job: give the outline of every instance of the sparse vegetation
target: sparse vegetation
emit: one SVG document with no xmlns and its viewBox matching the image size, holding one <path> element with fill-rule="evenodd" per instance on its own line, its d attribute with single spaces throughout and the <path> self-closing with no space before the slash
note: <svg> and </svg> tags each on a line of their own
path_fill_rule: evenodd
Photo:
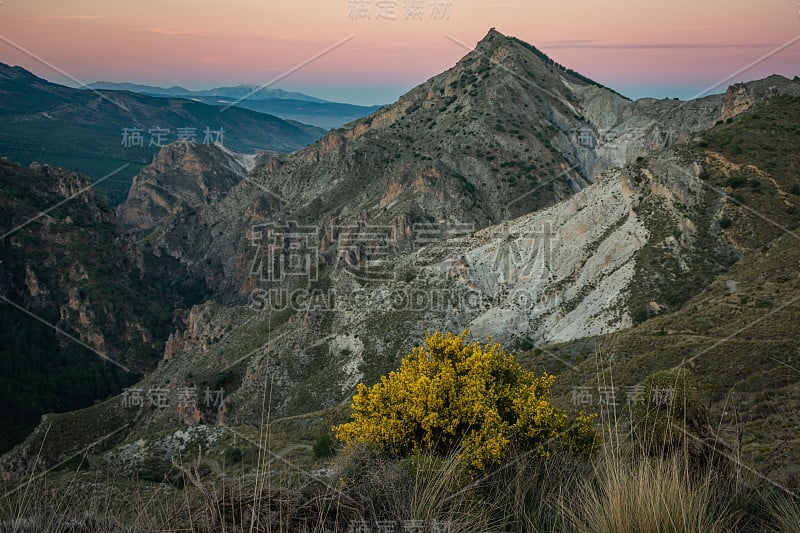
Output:
<svg viewBox="0 0 800 533">
<path fill-rule="evenodd" d="M 336 450 L 334 446 L 334 437 L 327 432 L 316 439 L 313 446 L 313 452 L 315 457 L 319 459 L 320 458 L 332 457 L 336 454 Z"/>
<path fill-rule="evenodd" d="M 698 387 L 686 369 L 678 368 L 654 373 L 644 379 L 640 385 L 639 396 L 633 406 L 631 412 L 634 434 L 638 448 L 647 454 L 658 456 L 668 456 L 677 450 L 701 448 L 695 445 L 711 435 L 710 419 Z"/>
<path fill-rule="evenodd" d="M 778 489 L 763 491 L 757 487 L 757 477 L 738 480 L 730 468 L 687 462 L 684 447 L 667 456 L 647 456 L 629 453 L 632 442 L 624 440 L 624 424 L 606 420 L 614 437 L 605 441 L 592 461 L 559 448 L 545 458 L 529 449 L 514 448 L 499 465 L 477 474 L 455 454 L 421 453 L 400 457 L 361 443 L 348 446 L 336 460 L 322 453 L 318 460 L 328 461 L 332 469 L 328 483 L 290 474 L 270 461 L 259 465 L 254 475 L 226 471 L 224 480 L 198 468 L 196 462 L 185 458 L 171 467 L 160 462 L 146 463 L 134 485 L 115 479 L 87 484 L 91 474 L 76 469 L 49 474 L 54 480 L 35 479 L 27 491 L 18 491 L 5 498 L 0 509 L 0 519 L 8 531 L 48 530 L 60 533 L 78 530 L 127 531 L 131 530 L 174 531 L 177 527 L 196 532 L 227 531 L 351 531 L 355 527 L 373 527 L 377 524 L 422 524 L 428 528 L 442 527 L 454 532 L 551 531 L 590 533 L 595 531 L 716 532 L 796 532 L 799 505 L 795 497 Z M 139 502 L 133 509 L 128 501 L 109 495 L 123 493 Z M 148 497 L 153 488 L 166 481 L 158 498 Z M 240 460 L 226 461 L 226 468 L 233 468 Z"/>
</svg>

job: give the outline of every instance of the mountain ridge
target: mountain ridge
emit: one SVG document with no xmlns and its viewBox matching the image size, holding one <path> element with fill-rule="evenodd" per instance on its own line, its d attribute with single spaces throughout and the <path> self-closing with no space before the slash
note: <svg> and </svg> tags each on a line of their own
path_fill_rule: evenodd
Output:
<svg viewBox="0 0 800 533">
<path fill-rule="evenodd" d="M 116 90 L 142 93 L 157 96 L 180 97 L 215 97 L 238 98 L 247 97 L 257 99 L 264 99 L 268 98 L 293 100 L 320 103 L 334 103 L 329 101 L 297 92 L 288 91 L 252 84 L 242 84 L 235 86 L 217 87 L 209 89 L 191 90 L 176 85 L 168 88 L 127 82 L 118 82 L 98 81 L 87 84 L 84 88 L 102 90 Z"/>
<path fill-rule="evenodd" d="M 141 374 L 153 369 L 160 358 L 168 335 L 181 328 L 181 309 L 202 301 L 207 295 L 202 284 L 185 277 L 175 283 L 160 272 L 174 270 L 171 260 L 142 254 L 134 240 L 117 229 L 114 213 L 105 200 L 92 190 L 88 177 L 49 165 L 36 164 L 27 168 L 0 157 L 0 253 L 0 303 L 2 347 L 2 411 L 6 427 L 0 440 L 0 448 L 6 450 L 36 425 L 44 412 L 71 410 L 100 401 L 138 380 Z"/>
<path fill-rule="evenodd" d="M 250 152 L 261 150 L 291 151 L 304 146 L 324 134 L 324 130 L 311 126 L 291 123 L 277 117 L 234 107 L 223 113 L 216 107 L 186 100 L 152 97 L 133 93 L 90 91 L 71 88 L 49 82 L 21 68 L 0 64 L 0 90 L 4 94 L 0 104 L 0 116 L 14 127 L 0 133 L 0 154 L 25 164 L 36 161 L 58 165 L 80 171 L 96 180 L 114 173 L 96 187 L 115 203 L 123 201 L 133 175 L 151 160 L 160 145 L 175 140 L 179 129 L 191 129 L 197 142 L 204 142 L 206 133 L 225 132 L 222 142 L 237 151 Z M 141 136 L 140 143 L 125 143 L 125 131 L 138 128 Z M 154 132 L 168 130 L 168 138 L 154 137 Z"/>
<path fill-rule="evenodd" d="M 286 157 L 278 156 L 265 161 L 219 205 L 202 211 L 191 220 L 176 220 L 157 232 L 158 247 L 183 259 L 191 270 L 194 256 L 213 257 L 224 266 L 228 298 L 247 290 L 246 227 L 242 226 L 241 212 L 252 213 L 254 217 L 285 218 L 319 225 L 365 223 L 392 226 L 406 243 L 413 238 L 413 225 L 446 220 L 480 228 L 551 205 L 590 185 L 595 177 L 689 136 L 713 125 L 720 117 L 724 95 L 709 96 L 689 106 L 670 100 L 631 102 L 590 80 L 579 79 L 541 55 L 494 30 L 451 69 L 427 81 L 371 115 L 331 132 L 310 146 Z M 194 227 L 221 225 L 236 229 L 240 239 L 227 241 L 217 250 L 218 244 L 192 234 Z M 592 142 L 583 144 L 577 138 L 587 132 Z M 499 97 L 506 105 L 494 106 Z"/>
<path fill-rule="evenodd" d="M 151 437 L 159 432 L 177 436 L 185 426 L 218 424 L 220 430 L 260 427 L 265 411 L 278 418 L 322 411 L 328 427 L 358 382 L 375 383 L 428 331 L 471 329 L 476 340 L 490 335 L 527 358 L 538 373 L 554 352 L 566 362 L 583 340 L 642 331 L 681 312 L 690 313 L 701 294 L 719 294 L 727 272 L 743 258 L 751 261 L 780 238 L 781 228 L 798 228 L 800 196 L 795 152 L 800 83 L 780 77 L 732 86 L 725 93 L 687 102 L 645 99 L 633 102 L 551 63 L 498 31 L 492 33 L 449 70 L 416 87 L 393 104 L 327 135 L 308 147 L 288 155 L 267 155 L 218 201 L 164 218 L 145 239 L 146 254 L 175 260 L 188 273 L 204 278 L 215 294 L 189 312 L 184 329 L 169 336 L 160 365 L 138 385 L 142 388 L 191 386 L 225 391 L 225 404 L 212 410 L 199 405 L 137 412 L 137 422 L 96 457 L 109 469 L 122 457 L 134 464 L 161 452 Z M 117 397 L 82 411 L 48 419 L 54 431 L 79 449 L 109 430 L 108 421 L 125 421 L 127 414 Z M 3 469 L 16 475 L 31 471 L 20 456 L 40 448 L 45 435 L 42 425 L 16 452 L 3 456 Z M 308 249 L 297 265 L 313 266 L 298 277 L 275 275 L 295 257 L 298 241 L 280 231 L 298 229 Z M 455 237 L 437 227 L 442 223 L 467 226 Z M 562 365 L 566 383 L 576 384 L 583 376 Z M 78 420 L 89 421 L 90 433 L 74 435 Z M 45 464 L 54 464 L 64 452 L 47 450 Z M 420 243 L 421 232 L 433 225 L 438 234 Z M 574 343 L 560 352 L 550 350 L 550 343 Z M 765 285 L 760 300 L 775 287 Z"/>
<path fill-rule="evenodd" d="M 153 157 L 153 161 L 134 177 L 125 202 L 116 207 L 117 220 L 124 228 L 135 233 L 146 232 L 159 224 L 162 220 L 183 210 L 196 208 L 220 200 L 230 188 L 244 179 L 255 164 L 258 155 L 248 156 L 234 153 L 218 145 L 201 145 L 184 142 L 176 142 L 161 148 Z"/>
<path fill-rule="evenodd" d="M 86 86 L 90 89 L 125 91 L 166 98 L 180 98 L 217 106 L 234 106 L 279 117 L 289 121 L 294 121 L 326 129 L 336 128 L 370 114 L 383 106 L 365 106 L 328 101 L 299 93 L 289 92 L 277 89 L 266 89 L 253 85 L 244 85 L 197 91 L 193 91 L 177 87 L 167 89 L 128 83 L 97 82 Z"/>
</svg>

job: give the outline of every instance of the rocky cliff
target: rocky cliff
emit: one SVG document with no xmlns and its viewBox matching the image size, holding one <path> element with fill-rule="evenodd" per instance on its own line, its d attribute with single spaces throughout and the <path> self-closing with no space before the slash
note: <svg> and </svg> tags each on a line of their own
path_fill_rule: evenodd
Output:
<svg viewBox="0 0 800 533">
<path fill-rule="evenodd" d="M 167 336 L 181 326 L 181 309 L 198 302 L 207 295 L 188 277 L 177 283 L 168 282 L 159 272 L 171 263 L 142 253 L 136 242 L 118 229 L 112 208 L 94 192 L 88 177 L 47 165 L 32 165 L 29 169 L 1 158 L 0 165 L 0 347 L 2 418 L 7 424 L 0 440 L 0 448 L 7 448 L 32 429 L 43 413 L 73 410 L 105 398 L 138 379 L 141 373 L 152 370 L 162 355 Z"/>
<path fill-rule="evenodd" d="M 155 155 L 151 164 L 145 167 L 134 178 L 126 201 L 117 208 L 118 219 L 122 226 L 135 233 L 148 231 L 170 216 L 219 201 L 232 187 L 241 182 L 255 164 L 256 156 L 236 154 L 220 145 L 207 145 L 183 142 L 177 142 L 164 147 Z"/>
</svg>

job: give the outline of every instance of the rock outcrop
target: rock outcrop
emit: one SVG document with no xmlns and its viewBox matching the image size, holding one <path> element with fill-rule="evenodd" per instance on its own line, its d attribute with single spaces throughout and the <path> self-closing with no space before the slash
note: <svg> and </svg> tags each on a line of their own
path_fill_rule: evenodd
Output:
<svg viewBox="0 0 800 533">
<path fill-rule="evenodd" d="M 221 146 L 182 142 L 177 142 L 164 147 L 155 155 L 151 164 L 146 167 L 134 178 L 126 201 L 117 208 L 118 220 L 123 227 L 135 233 L 148 231 L 167 218 L 188 209 L 195 209 L 218 201 L 234 186 L 242 181 L 255 163 L 255 156 L 236 154 Z"/>
</svg>

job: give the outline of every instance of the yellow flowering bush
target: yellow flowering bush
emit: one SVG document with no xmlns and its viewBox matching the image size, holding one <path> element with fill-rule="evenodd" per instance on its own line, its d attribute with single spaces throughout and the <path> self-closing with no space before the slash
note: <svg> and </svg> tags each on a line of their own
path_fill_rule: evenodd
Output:
<svg viewBox="0 0 800 533">
<path fill-rule="evenodd" d="M 544 456 L 549 454 L 548 447 L 561 445 L 573 452 L 589 454 L 599 443 L 600 437 L 592 426 L 594 417 L 581 414 L 573 419 L 550 403 L 549 396 L 555 377 L 546 373 L 539 378 L 524 369 L 497 344 L 465 343 L 467 330 L 460 335 L 435 333 L 426 337 L 424 345 L 416 347 L 403 360 L 399 369 L 384 377 L 371 388 L 360 383 L 352 402 L 352 421 L 332 428 L 338 440 L 365 442 L 399 454 L 411 454 L 426 451 L 447 454 L 459 449 L 463 459 L 475 469 L 481 471 L 504 460 L 512 446 L 524 446 Z"/>
</svg>

